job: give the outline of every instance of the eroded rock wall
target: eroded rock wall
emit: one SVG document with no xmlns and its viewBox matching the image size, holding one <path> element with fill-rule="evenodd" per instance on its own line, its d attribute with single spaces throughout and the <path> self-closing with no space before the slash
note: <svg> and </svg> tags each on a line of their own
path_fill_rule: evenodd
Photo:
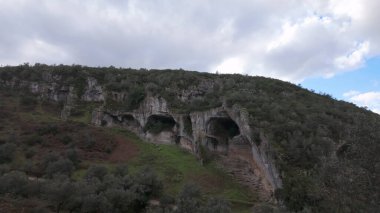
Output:
<svg viewBox="0 0 380 213">
<path fill-rule="evenodd" d="M 152 142 L 177 144 L 182 147 L 199 156 L 199 146 L 208 143 L 213 136 L 215 140 L 219 140 L 217 136 L 210 135 L 208 131 L 210 120 L 214 118 L 227 118 L 232 120 L 239 128 L 239 135 L 229 138 L 227 143 L 216 145 L 215 151 L 219 154 L 223 155 L 224 160 L 231 162 L 244 162 L 244 167 L 247 171 L 251 171 L 264 190 L 269 194 L 273 193 L 275 189 L 280 188 L 282 184 L 272 159 L 267 154 L 269 144 L 265 137 L 262 133 L 259 147 L 252 138 L 252 130 L 249 124 L 247 112 L 238 106 L 234 106 L 230 108 L 224 106 L 200 112 L 192 112 L 188 114 L 177 114 L 169 109 L 167 101 L 161 97 L 157 96 L 147 96 L 140 105 L 138 109 L 131 111 L 120 111 L 107 109 L 104 105 L 98 108 L 92 112 L 92 124 L 99 126 L 121 126 L 134 132 L 141 137 Z M 81 96 L 79 96 L 74 87 L 56 84 L 59 78 L 58 76 L 45 76 L 45 81 L 41 83 L 22 81 L 15 79 L 1 83 L 12 88 L 27 88 L 31 92 L 43 98 L 58 102 L 63 102 L 64 106 L 61 115 L 64 120 L 70 115 L 70 111 L 76 101 L 95 102 L 105 102 L 107 95 L 113 95 L 117 98 L 126 99 L 125 95 L 106 90 L 92 77 L 87 78 L 87 83 Z M 155 134 L 143 130 L 148 121 L 149 117 L 154 115 L 170 117 L 176 122 L 172 129 Z M 190 117 L 191 125 L 191 134 L 185 130 L 185 117 Z M 195 94 L 188 92 L 188 94 L 181 94 L 182 98 Z M 247 181 L 247 183 L 252 183 L 252 181 Z M 232 163 L 231 166 L 237 166 Z"/>
</svg>

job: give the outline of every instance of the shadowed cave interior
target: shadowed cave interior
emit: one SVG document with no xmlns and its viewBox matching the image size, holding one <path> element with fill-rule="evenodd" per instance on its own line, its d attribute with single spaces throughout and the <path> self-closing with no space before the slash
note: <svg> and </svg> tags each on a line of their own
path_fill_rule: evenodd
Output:
<svg viewBox="0 0 380 213">
<path fill-rule="evenodd" d="M 240 134 L 240 130 L 238 126 L 231 118 L 227 117 L 215 117 L 210 119 L 207 125 L 207 135 L 206 146 L 215 150 L 220 146 L 224 147 L 228 146 L 229 140 L 236 136 Z"/>
<path fill-rule="evenodd" d="M 148 132 L 153 134 L 157 134 L 164 131 L 172 131 L 176 124 L 175 120 L 171 116 L 155 115 L 151 115 L 148 119 L 148 120 L 145 126 L 144 127 L 144 132 Z"/>
</svg>

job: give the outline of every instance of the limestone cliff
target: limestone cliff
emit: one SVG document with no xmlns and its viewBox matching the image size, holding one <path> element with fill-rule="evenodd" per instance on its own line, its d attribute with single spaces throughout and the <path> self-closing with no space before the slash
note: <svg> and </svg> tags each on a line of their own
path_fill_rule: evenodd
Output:
<svg viewBox="0 0 380 213">
<path fill-rule="evenodd" d="M 356 213 L 365 206 L 367 212 L 378 208 L 378 174 L 379 156 L 380 116 L 346 102 L 335 100 L 325 94 L 317 94 L 290 83 L 268 78 L 237 75 L 217 75 L 179 70 L 142 70 L 110 68 L 93 68 L 76 65 L 70 66 L 59 65 L 55 66 L 38 65 L 33 67 L 23 65 L 16 67 L 4 67 L 0 69 L 0 88 L 19 90 L 21 95 L 26 96 L 33 94 L 43 100 L 58 102 L 62 109 L 61 114 L 62 119 L 72 119 L 89 122 L 98 126 L 116 126 L 128 129 L 147 141 L 163 144 L 172 144 L 183 148 L 196 155 L 201 163 L 206 163 L 212 158 L 229 173 L 252 190 L 259 191 L 263 200 L 273 200 L 273 195 L 292 211 L 299 211 L 310 208 L 315 212 L 338 211 L 344 206 Z M 359 176 L 356 171 L 363 171 Z"/>
<path fill-rule="evenodd" d="M 141 103 L 138 109 L 130 111 L 108 109 L 105 104 L 96 109 L 92 113 L 92 124 L 99 126 L 120 126 L 134 132 L 143 138 L 154 143 L 169 144 L 175 144 L 195 154 L 201 159 L 199 147 L 204 145 L 210 152 L 218 154 L 221 160 L 229 162 L 220 164 L 231 170 L 231 167 L 237 167 L 232 162 L 239 161 L 250 174 L 239 175 L 243 183 L 255 185 L 262 191 L 264 196 L 269 199 L 275 190 L 283 185 L 273 162 L 266 154 L 266 143 L 262 143 L 258 147 L 252 137 L 252 131 L 249 125 L 247 112 L 242 108 L 236 105 L 230 108 L 226 106 L 219 107 L 204 111 L 198 111 L 187 114 L 179 114 L 174 112 L 169 108 L 166 100 L 159 96 L 147 96 Z M 100 85 L 95 78 L 89 77 L 86 80 L 86 85 L 81 96 L 76 93 L 76 88 L 72 85 L 59 85 L 60 76 L 46 76 L 45 82 L 36 82 L 22 81 L 14 79 L 2 83 L 12 88 L 22 88 L 26 89 L 42 98 L 63 103 L 63 108 L 61 114 L 62 119 L 67 119 L 70 115 L 71 109 L 75 106 L 75 102 L 81 101 L 88 102 L 104 102 L 107 95 L 116 101 L 120 101 L 123 94 L 110 91 L 105 91 L 104 86 Z M 152 117 L 159 121 L 165 119 L 172 123 L 170 128 L 154 133 L 144 128 Z M 195 88 L 191 91 L 181 91 L 179 95 L 183 99 L 193 98 L 193 94 L 200 95 L 206 86 L 203 84 L 201 89 Z M 235 126 L 236 132 L 231 135 L 225 135 L 222 131 L 227 131 Z M 185 122 L 190 122 L 190 131 L 185 129 Z M 249 181 L 255 178 L 255 182 Z"/>
</svg>

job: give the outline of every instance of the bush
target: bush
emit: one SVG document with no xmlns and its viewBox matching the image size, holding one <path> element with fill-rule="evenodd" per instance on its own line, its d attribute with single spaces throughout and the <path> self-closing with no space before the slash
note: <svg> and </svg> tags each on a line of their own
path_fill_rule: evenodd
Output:
<svg viewBox="0 0 380 213">
<path fill-rule="evenodd" d="M 133 110 L 138 108 L 140 104 L 145 98 L 146 94 L 145 93 L 144 88 L 138 87 L 139 88 L 134 88 L 129 94 L 127 98 L 126 104 L 127 102 L 126 110 L 128 111 Z"/>
<path fill-rule="evenodd" d="M 160 194 L 163 188 L 163 184 L 162 183 L 159 179 L 157 175 L 151 168 L 147 167 L 146 167 L 140 171 L 136 174 L 134 178 L 135 182 L 139 185 L 139 191 L 146 196 L 156 196 Z"/>
<path fill-rule="evenodd" d="M 184 213 L 189 213 L 198 212 L 200 211 L 201 203 L 201 195 L 200 190 L 198 186 L 194 184 L 188 183 L 189 184 L 185 184 L 180 193 L 177 200 L 177 212 Z"/>
<path fill-rule="evenodd" d="M 53 162 L 49 164 L 48 165 L 45 171 L 46 176 L 50 178 L 54 176 L 53 175 L 59 174 L 64 175 L 71 176 L 71 175 L 74 170 L 74 166 L 72 162 L 70 160 L 66 159 L 60 159 L 57 161 Z"/>
<path fill-rule="evenodd" d="M 72 138 L 68 135 L 66 134 L 62 136 L 61 135 L 60 140 L 61 142 L 66 145 L 72 142 Z"/>
<path fill-rule="evenodd" d="M 0 194 L 4 194 L 8 193 L 14 196 L 26 196 L 26 188 L 28 184 L 28 180 L 26 175 L 22 172 L 10 172 L 0 177 Z"/>
<path fill-rule="evenodd" d="M 49 164 L 50 164 L 59 160 L 59 156 L 58 153 L 52 152 L 51 152 L 47 154 L 43 157 L 41 164 L 42 168 L 45 170 Z"/>
<path fill-rule="evenodd" d="M 44 185 L 43 189 L 44 195 L 49 202 L 53 205 L 56 212 L 60 212 L 63 209 L 65 209 L 72 203 L 76 193 L 81 189 L 77 188 L 75 184 L 64 178 L 55 179 L 51 180 Z"/>
<path fill-rule="evenodd" d="M 28 145 L 32 145 L 41 144 L 43 142 L 43 138 L 40 136 L 36 134 L 34 134 L 30 136 L 25 140 L 25 143 Z"/>
<path fill-rule="evenodd" d="M 206 213 L 230 213 L 231 211 L 231 204 L 227 201 L 221 198 L 210 198 L 205 206 L 202 207 L 201 212 Z"/>
<path fill-rule="evenodd" d="M 66 150 L 66 156 L 76 167 L 81 161 L 78 154 L 77 150 L 73 148 Z"/>
<path fill-rule="evenodd" d="M 99 195 L 93 194 L 84 198 L 83 203 L 81 210 L 81 212 L 92 213 L 105 212 L 109 212 L 109 209 L 113 208 L 106 198 L 102 195 Z"/>
<path fill-rule="evenodd" d="M 35 156 L 36 152 L 37 152 L 35 148 L 33 147 L 31 147 L 27 149 L 25 153 L 25 157 L 28 159 L 33 158 L 31 157 Z"/>
<path fill-rule="evenodd" d="M 39 135 L 41 136 L 44 135 L 56 135 L 59 131 L 57 126 L 52 124 L 48 124 L 50 125 L 46 125 L 42 127 L 41 127 L 37 130 Z"/>
<path fill-rule="evenodd" d="M 0 146 L 0 163 L 8 163 L 12 161 L 14 157 L 14 154 L 16 150 L 17 146 L 15 144 L 11 143 L 6 143 L 1 145 Z"/>
<path fill-rule="evenodd" d="M 118 177 L 123 177 L 127 175 L 128 173 L 128 166 L 125 164 L 121 164 L 116 166 L 114 171 L 113 174 Z"/>
<path fill-rule="evenodd" d="M 108 174 L 108 171 L 106 167 L 102 166 L 94 165 L 95 166 L 91 166 L 87 171 L 85 175 L 86 179 L 89 179 L 96 178 L 101 181 L 102 181 L 104 177 Z"/>
<path fill-rule="evenodd" d="M 90 149 L 94 147 L 96 143 L 96 139 L 95 141 L 94 137 L 91 136 L 89 132 L 88 131 L 85 135 L 85 141 L 84 145 L 86 149 Z"/>
<path fill-rule="evenodd" d="M 32 96 L 22 96 L 20 100 L 20 104 L 23 108 L 31 110 L 35 108 L 35 107 L 38 103 L 38 99 L 37 101 L 36 97 Z"/>
</svg>

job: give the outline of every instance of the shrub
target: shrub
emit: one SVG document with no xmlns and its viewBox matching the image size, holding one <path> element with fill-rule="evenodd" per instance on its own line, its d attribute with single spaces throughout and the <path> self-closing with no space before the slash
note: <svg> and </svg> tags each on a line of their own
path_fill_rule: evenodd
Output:
<svg viewBox="0 0 380 213">
<path fill-rule="evenodd" d="M 29 95 L 31 96 L 22 96 L 20 100 L 20 104 L 23 108 L 31 110 L 35 108 L 35 107 L 38 103 L 38 101 L 35 96 Z"/>
<path fill-rule="evenodd" d="M 57 126 L 53 124 L 48 124 L 50 125 L 45 125 L 37 129 L 38 133 L 40 136 L 45 135 L 56 135 L 59 131 Z"/>
<path fill-rule="evenodd" d="M 71 148 L 71 149 L 66 150 L 66 156 L 76 167 L 81 161 L 78 154 L 77 150 L 75 148 Z"/>
<path fill-rule="evenodd" d="M 70 143 L 71 141 L 72 143 L 72 138 L 68 135 L 66 134 L 62 136 L 61 135 L 60 140 L 61 142 L 66 145 Z"/>
<path fill-rule="evenodd" d="M 188 183 L 189 184 L 185 184 L 178 196 L 177 203 L 177 212 L 186 213 L 200 212 L 201 202 L 201 195 L 200 190 L 198 186 L 194 184 Z"/>
<path fill-rule="evenodd" d="M 90 149 L 94 147 L 96 143 L 95 139 L 93 139 L 95 138 L 91 136 L 89 132 L 88 131 L 85 135 L 85 143 L 84 145 L 86 149 Z"/>
<path fill-rule="evenodd" d="M 160 180 L 157 175 L 151 168 L 147 167 L 146 167 L 140 171 L 136 174 L 134 178 L 135 182 L 139 185 L 139 190 L 146 196 L 156 196 L 160 194 L 163 188 L 162 182 Z"/>
<path fill-rule="evenodd" d="M 33 147 L 31 147 L 27 149 L 25 153 L 25 157 L 28 159 L 33 158 L 31 157 L 35 156 L 36 152 L 37 152 L 35 148 Z"/>
<path fill-rule="evenodd" d="M 138 108 L 140 104 L 145 98 L 146 95 L 144 89 L 145 88 L 139 87 L 135 88 L 129 93 L 129 94 L 126 101 L 127 107 L 126 105 L 126 110 L 128 111 L 133 110 Z"/>
<path fill-rule="evenodd" d="M 94 165 L 96 166 L 91 166 L 87 171 L 85 175 L 86 179 L 88 179 L 97 178 L 97 179 L 102 181 L 105 176 L 107 175 L 108 171 L 106 167 L 102 166 Z"/>
<path fill-rule="evenodd" d="M 29 136 L 25 141 L 26 144 L 31 145 L 41 144 L 43 142 L 43 138 L 40 136 L 36 134 L 32 134 L 34 135 Z"/>
<path fill-rule="evenodd" d="M 0 146 L 0 163 L 8 163 L 12 161 L 14 157 L 14 154 L 16 150 L 17 146 L 15 144 L 11 143 L 6 143 L 1 145 Z"/>
<path fill-rule="evenodd" d="M 128 166 L 125 164 L 121 164 L 116 166 L 114 171 L 113 174 L 118 177 L 123 177 L 127 175 L 128 173 Z"/>
<path fill-rule="evenodd" d="M 205 213 L 230 213 L 231 211 L 231 204 L 227 201 L 225 199 L 219 198 L 210 198 L 206 204 L 206 205 L 202 207 L 200 212 Z"/>
<path fill-rule="evenodd" d="M 71 175 L 74 170 L 74 166 L 72 162 L 70 160 L 66 159 L 60 159 L 57 161 L 53 162 L 49 164 L 48 165 L 45 171 L 46 176 L 50 178 L 54 176 L 53 175 L 59 174 L 64 175 L 71 176 Z"/>
<path fill-rule="evenodd" d="M 93 195 L 86 196 L 83 201 L 83 204 L 81 208 L 81 212 L 92 213 L 105 212 L 109 212 L 109 208 L 110 210 L 112 208 L 110 203 L 108 201 L 104 196 L 100 194 L 101 195 L 91 194 Z"/>
<path fill-rule="evenodd" d="M 27 177 L 25 173 L 16 171 L 17 172 L 12 172 L 5 174 L 1 177 L 0 178 L 0 194 L 4 194 L 8 193 L 14 196 L 24 196 L 26 192 L 26 187 L 28 183 L 28 181 Z"/>
</svg>

